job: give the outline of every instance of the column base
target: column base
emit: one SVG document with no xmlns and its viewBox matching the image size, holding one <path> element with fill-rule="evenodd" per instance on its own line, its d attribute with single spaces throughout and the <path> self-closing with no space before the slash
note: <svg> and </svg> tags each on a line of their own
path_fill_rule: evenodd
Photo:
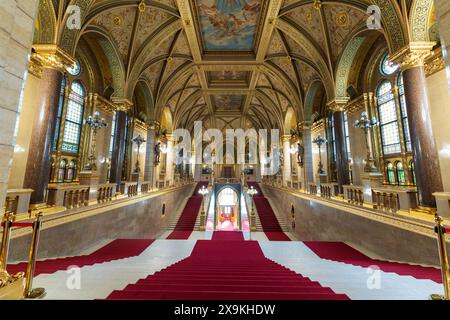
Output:
<svg viewBox="0 0 450 320">
<path fill-rule="evenodd" d="M 384 176 L 382 173 L 378 172 L 365 172 L 361 175 L 362 185 L 364 189 L 364 202 L 367 203 L 372 203 L 372 188 L 377 188 L 382 187 L 384 180 Z"/>
</svg>

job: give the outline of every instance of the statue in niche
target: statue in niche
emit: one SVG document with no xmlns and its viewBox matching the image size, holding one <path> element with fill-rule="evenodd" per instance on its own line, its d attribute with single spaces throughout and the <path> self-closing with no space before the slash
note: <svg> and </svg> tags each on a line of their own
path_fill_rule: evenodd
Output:
<svg viewBox="0 0 450 320">
<path fill-rule="evenodd" d="M 303 168 L 304 162 L 303 163 L 304 153 L 304 147 L 299 143 L 297 143 L 297 160 L 300 167 Z"/>
<path fill-rule="evenodd" d="M 155 164 L 159 164 L 160 160 L 161 148 L 161 144 L 159 141 L 155 146 L 154 150 L 155 154 Z"/>
</svg>

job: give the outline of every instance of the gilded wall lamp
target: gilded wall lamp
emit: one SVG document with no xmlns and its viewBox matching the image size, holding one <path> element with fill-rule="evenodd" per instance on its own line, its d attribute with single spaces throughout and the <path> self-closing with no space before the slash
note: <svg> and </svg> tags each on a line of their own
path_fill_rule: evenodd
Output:
<svg viewBox="0 0 450 320">
<path fill-rule="evenodd" d="M 92 132 L 92 137 L 91 152 L 88 158 L 88 163 L 86 164 L 86 168 L 87 170 L 96 171 L 97 168 L 96 163 L 95 151 L 96 149 L 96 139 L 97 131 L 104 127 L 107 127 L 107 123 L 105 119 L 100 117 L 100 112 L 96 111 L 93 116 L 89 116 L 85 121 L 85 124 L 89 126 Z"/>
<path fill-rule="evenodd" d="M 134 172 L 136 173 L 140 173 L 140 164 L 139 160 L 140 156 L 140 148 L 143 143 L 147 141 L 139 134 L 138 136 L 133 138 L 132 140 L 137 146 L 137 159 L 135 164 L 135 168 Z"/>
<path fill-rule="evenodd" d="M 327 141 L 324 137 L 323 139 L 319 134 L 319 136 L 315 138 L 312 142 L 318 146 L 319 150 L 319 159 L 318 170 L 318 174 L 324 174 L 323 166 L 321 156 L 321 146 L 328 142 Z"/>
<path fill-rule="evenodd" d="M 378 123 L 375 117 L 369 120 L 368 113 L 364 111 L 361 115 L 361 119 L 354 122 L 354 128 L 358 128 L 363 130 L 365 135 L 366 145 L 367 151 L 366 164 L 364 170 L 364 171 L 369 172 L 374 172 L 378 171 L 374 163 L 370 146 L 369 137 L 370 130 L 374 127 L 378 125 Z"/>
</svg>

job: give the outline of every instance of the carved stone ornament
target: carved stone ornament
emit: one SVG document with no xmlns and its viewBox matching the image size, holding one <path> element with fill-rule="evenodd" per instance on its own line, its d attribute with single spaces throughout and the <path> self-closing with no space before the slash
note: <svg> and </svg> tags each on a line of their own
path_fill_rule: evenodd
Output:
<svg viewBox="0 0 450 320">
<path fill-rule="evenodd" d="M 392 55 L 390 59 L 393 63 L 399 65 L 402 71 L 417 67 L 421 67 L 425 65 L 425 61 L 433 54 L 431 50 L 436 43 L 434 42 L 413 42 L 408 45 L 404 47 Z"/>
<path fill-rule="evenodd" d="M 65 69 L 74 65 L 75 59 L 68 54 L 56 45 L 33 45 L 33 48 L 31 58 L 32 64 L 31 68 L 35 74 L 40 74 L 43 68 L 48 68 L 55 69 L 64 72 Z"/>
</svg>

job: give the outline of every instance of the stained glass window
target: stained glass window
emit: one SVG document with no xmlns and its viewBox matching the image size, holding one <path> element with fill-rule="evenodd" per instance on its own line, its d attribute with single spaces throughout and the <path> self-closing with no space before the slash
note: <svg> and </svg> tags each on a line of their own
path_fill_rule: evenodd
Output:
<svg viewBox="0 0 450 320">
<path fill-rule="evenodd" d="M 405 97 L 403 79 L 402 74 L 400 74 L 398 78 L 399 97 L 400 103 L 400 107 L 402 120 L 404 136 L 405 140 L 406 149 L 408 152 L 412 152 L 411 139 L 409 127 L 406 106 L 406 101 Z"/>
<path fill-rule="evenodd" d="M 385 54 L 385 55 L 382 60 L 380 66 L 380 71 L 382 75 L 388 76 L 394 74 L 398 69 L 399 68 L 398 65 L 395 65 L 390 62 L 388 54 Z"/>
<path fill-rule="evenodd" d="M 399 185 L 404 185 L 406 184 L 405 173 L 402 162 L 400 161 L 399 161 L 396 163 L 397 179 Z"/>
<path fill-rule="evenodd" d="M 58 172 L 57 182 L 64 182 L 65 177 L 66 173 L 66 171 L 67 161 L 64 159 L 60 161 Z"/>
<path fill-rule="evenodd" d="M 63 152 L 74 153 L 78 153 L 82 126 L 82 122 L 84 109 L 84 105 L 85 91 L 82 85 L 79 81 L 74 81 L 72 84 L 68 102 L 64 130 L 62 149 Z"/>
<path fill-rule="evenodd" d="M 411 173 L 412 173 L 413 185 L 416 185 L 417 184 L 416 180 L 415 165 L 413 160 L 411 160 L 409 165 Z"/>
<path fill-rule="evenodd" d="M 377 90 L 378 105 L 378 109 L 380 122 L 380 128 L 382 141 L 383 151 L 384 155 L 400 153 L 401 149 L 400 144 L 399 130 L 398 126 L 397 117 L 396 107 L 394 98 L 394 94 L 392 92 L 392 87 L 390 82 L 386 80 L 380 84 Z"/>
<path fill-rule="evenodd" d="M 75 61 L 74 65 L 65 69 L 73 76 L 79 76 L 81 72 L 81 66 L 79 62 L 77 61 Z"/>
<path fill-rule="evenodd" d="M 387 171 L 387 175 L 389 184 L 394 185 L 396 184 L 395 172 L 393 164 L 391 162 L 387 162 L 386 165 Z"/>
<path fill-rule="evenodd" d="M 57 151 L 58 147 L 58 144 L 60 135 L 61 119 L 63 111 L 66 82 L 65 78 L 64 77 L 61 84 L 61 88 L 60 95 L 58 105 L 58 109 L 56 121 L 54 139 L 53 146 L 53 150 Z"/>
<path fill-rule="evenodd" d="M 75 162 L 73 159 L 71 162 L 70 160 L 69 169 L 68 167 L 67 173 L 66 182 L 72 182 L 74 178 L 75 172 L 75 166 L 76 168 Z"/>
</svg>

